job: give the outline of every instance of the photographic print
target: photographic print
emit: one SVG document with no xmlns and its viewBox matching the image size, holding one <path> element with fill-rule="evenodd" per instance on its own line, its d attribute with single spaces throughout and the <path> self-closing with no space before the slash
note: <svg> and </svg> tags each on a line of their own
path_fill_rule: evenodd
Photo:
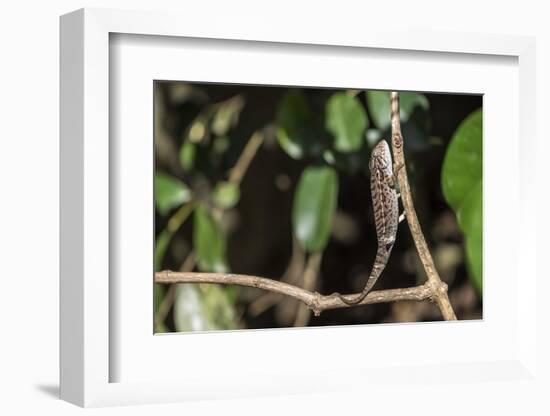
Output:
<svg viewBox="0 0 550 416">
<path fill-rule="evenodd" d="M 155 333 L 227 330 L 482 319 L 483 276 L 482 199 L 482 95 L 415 92 L 155 81 L 154 87 L 155 207 L 155 269 L 154 298 Z"/>
</svg>

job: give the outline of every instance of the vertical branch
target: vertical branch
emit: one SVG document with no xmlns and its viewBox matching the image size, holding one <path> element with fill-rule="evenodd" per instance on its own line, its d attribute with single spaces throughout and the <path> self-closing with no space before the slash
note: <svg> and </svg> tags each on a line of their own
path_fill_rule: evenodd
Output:
<svg viewBox="0 0 550 416">
<path fill-rule="evenodd" d="M 391 109 L 392 145 L 394 162 L 398 170 L 397 175 L 403 204 L 407 221 L 418 253 L 427 276 L 429 285 L 432 289 L 432 298 L 437 304 L 445 320 L 455 320 L 457 319 L 447 294 L 447 286 L 441 279 L 436 269 L 430 252 L 424 236 L 422 232 L 414 206 L 407 175 L 405 160 L 403 149 L 403 139 L 401 131 L 399 108 L 399 92 L 391 92 Z"/>
</svg>

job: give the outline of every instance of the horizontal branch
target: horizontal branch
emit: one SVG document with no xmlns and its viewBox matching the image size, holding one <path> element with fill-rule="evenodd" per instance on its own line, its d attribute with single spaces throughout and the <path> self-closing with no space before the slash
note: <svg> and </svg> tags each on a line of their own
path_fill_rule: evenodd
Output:
<svg viewBox="0 0 550 416">
<path fill-rule="evenodd" d="M 317 317 L 324 310 L 353 307 L 362 305 L 400 301 L 423 301 L 432 299 L 433 291 L 429 283 L 415 287 L 395 289 L 372 291 L 359 303 L 355 305 L 347 305 L 336 296 L 330 295 L 326 296 L 283 282 L 261 277 L 228 273 L 206 273 L 162 271 L 155 273 L 155 282 L 161 284 L 190 283 L 210 283 L 230 285 L 236 285 L 252 287 L 277 293 L 295 298 L 307 305 Z M 353 293 L 345 296 L 353 296 Z"/>
</svg>

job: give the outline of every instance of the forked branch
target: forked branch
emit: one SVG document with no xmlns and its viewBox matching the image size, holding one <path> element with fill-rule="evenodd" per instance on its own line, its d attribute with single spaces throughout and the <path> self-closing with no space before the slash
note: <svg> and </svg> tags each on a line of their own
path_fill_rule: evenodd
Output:
<svg viewBox="0 0 550 416">
<path fill-rule="evenodd" d="M 447 286 L 441 279 L 436 269 L 418 220 L 413 201 L 408 180 L 404 154 L 399 112 L 399 96 L 398 92 L 391 92 L 391 101 L 392 146 L 395 165 L 400 167 L 398 171 L 398 179 L 405 215 L 420 258 L 427 276 L 427 281 L 423 284 L 415 287 L 386 290 L 372 291 L 359 304 L 349 305 L 343 302 L 337 297 L 330 295 L 326 296 L 284 282 L 261 277 L 227 273 L 201 273 L 164 271 L 155 273 L 155 282 L 164 284 L 185 283 L 207 283 L 248 286 L 292 297 L 304 303 L 317 315 L 325 310 L 358 306 L 370 304 L 401 301 L 432 301 L 437 304 L 445 320 L 457 320 L 447 294 Z M 238 177 L 243 175 L 234 172 Z"/>
</svg>

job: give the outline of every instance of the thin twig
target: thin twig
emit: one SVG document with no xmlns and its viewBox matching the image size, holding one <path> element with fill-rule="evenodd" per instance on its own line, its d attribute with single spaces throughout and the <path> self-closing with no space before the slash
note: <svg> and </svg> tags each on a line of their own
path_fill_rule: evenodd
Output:
<svg viewBox="0 0 550 416">
<path fill-rule="evenodd" d="M 228 181 L 239 185 L 247 171 L 250 164 L 264 140 L 264 134 L 260 131 L 256 131 L 250 138 L 244 148 L 238 160 L 230 172 Z"/>
<path fill-rule="evenodd" d="M 430 252 L 420 226 L 415 209 L 408 180 L 403 149 L 403 137 L 401 131 L 399 108 L 399 92 L 391 92 L 391 117 L 392 139 L 392 146 L 395 164 L 398 168 L 398 180 L 402 201 L 406 216 L 407 221 L 419 255 L 428 279 L 425 285 L 429 286 L 432 293 L 431 297 L 437 304 L 445 320 L 455 320 L 457 319 L 447 294 L 447 284 L 442 281 L 436 269 Z"/>
<path fill-rule="evenodd" d="M 261 277 L 228 273 L 207 273 L 162 271 L 155 273 L 155 283 L 165 284 L 184 283 L 207 283 L 248 286 L 281 294 L 292 297 L 306 304 L 313 312 L 317 316 L 324 310 L 353 307 L 362 305 L 409 300 L 410 301 L 422 301 L 429 300 L 433 297 L 432 287 L 428 282 L 419 286 L 406 288 L 374 291 L 370 292 L 362 302 L 354 305 L 347 305 L 338 298 L 331 295 L 327 296 L 279 281 Z M 352 296 L 357 294 L 348 294 Z"/>
</svg>

